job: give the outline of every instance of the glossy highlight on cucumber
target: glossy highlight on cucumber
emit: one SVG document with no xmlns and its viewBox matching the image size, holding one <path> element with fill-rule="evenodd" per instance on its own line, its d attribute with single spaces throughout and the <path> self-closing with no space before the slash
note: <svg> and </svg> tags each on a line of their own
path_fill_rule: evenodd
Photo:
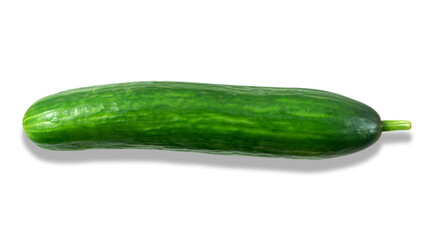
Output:
<svg viewBox="0 0 421 240">
<path fill-rule="evenodd" d="M 27 136 L 39 147 L 54 150 L 117 149 L 125 148 L 156 149 L 201 152 L 219 154 L 233 154 L 304 159 L 320 159 L 341 156 L 359 151 L 375 143 L 381 135 L 382 131 L 408 130 L 412 127 L 409 121 L 400 120 L 382 121 L 376 111 L 362 103 L 338 94 L 312 89 L 241 86 L 183 82 L 150 81 L 152 82 L 134 82 L 94 86 L 65 91 L 48 96 L 37 101 L 26 111 L 23 120 L 23 127 Z"/>
</svg>

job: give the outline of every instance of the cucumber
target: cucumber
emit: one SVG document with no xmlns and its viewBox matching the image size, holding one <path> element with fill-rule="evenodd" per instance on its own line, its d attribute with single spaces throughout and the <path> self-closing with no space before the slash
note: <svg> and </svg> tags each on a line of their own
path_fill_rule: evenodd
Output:
<svg viewBox="0 0 421 240">
<path fill-rule="evenodd" d="M 159 149 L 202 152 L 220 154 L 233 154 L 304 159 L 317 159 L 335 157 L 356 152 L 365 148 L 376 142 L 383 131 L 398 130 L 408 130 L 411 126 L 409 121 L 382 121 L 376 111 L 362 103 L 334 93 L 312 89 L 239 86 L 181 82 L 167 82 L 154 81 L 112 84 L 74 89 L 48 96 L 37 101 L 26 112 L 23 119 L 23 127 L 26 134 L 34 143 L 40 147 L 52 150 L 116 149 L 126 148 Z"/>
</svg>

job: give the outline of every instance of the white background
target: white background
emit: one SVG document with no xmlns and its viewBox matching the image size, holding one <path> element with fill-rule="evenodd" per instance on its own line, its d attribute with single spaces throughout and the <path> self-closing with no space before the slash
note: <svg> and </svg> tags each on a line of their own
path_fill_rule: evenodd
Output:
<svg viewBox="0 0 421 240">
<path fill-rule="evenodd" d="M 421 166 L 419 132 L 420 118 L 420 88 L 417 84 L 421 77 L 421 1 L 299 1 L 162 1 L 30 1 L 8 0 L 0 2 L 1 149 L 0 170 L 0 239 L 73 239 L 323 239 L 421 239 Z M 25 137 L 21 123 L 26 109 L 37 99 L 62 90 L 100 84 L 148 80 L 163 80 L 263 86 L 316 88 L 336 92 L 363 102 L 377 110 L 383 119 L 411 119 L 414 127 L 410 132 L 386 132 L 375 145 L 355 155 L 320 161 L 304 161 L 143 150 L 97 150 L 81 152 L 53 152 L 38 148 Z"/>
</svg>

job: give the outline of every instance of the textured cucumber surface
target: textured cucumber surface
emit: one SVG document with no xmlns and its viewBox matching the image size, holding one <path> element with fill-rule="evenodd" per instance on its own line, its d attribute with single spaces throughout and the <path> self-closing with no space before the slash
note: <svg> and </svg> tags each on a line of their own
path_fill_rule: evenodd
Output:
<svg viewBox="0 0 421 240">
<path fill-rule="evenodd" d="M 127 148 L 160 149 L 227 154 L 239 154 L 274 157 L 317 159 L 339 156 L 359 151 L 373 144 L 381 136 L 381 123 L 379 115 L 370 107 L 362 103 L 334 93 L 311 89 L 258 87 L 179 82 L 132 82 L 88 87 L 61 92 L 38 100 L 27 111 L 23 120 L 24 131 L 31 140 L 40 147 L 53 150 L 81 150 L 95 148 Z"/>
</svg>

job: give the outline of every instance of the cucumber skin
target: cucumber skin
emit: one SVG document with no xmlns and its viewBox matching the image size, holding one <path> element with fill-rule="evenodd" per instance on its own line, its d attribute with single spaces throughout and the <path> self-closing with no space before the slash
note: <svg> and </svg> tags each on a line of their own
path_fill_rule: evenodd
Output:
<svg viewBox="0 0 421 240">
<path fill-rule="evenodd" d="M 341 156 L 359 151 L 375 143 L 381 134 L 381 121 L 379 115 L 370 107 L 362 103 L 334 93 L 313 89 L 258 87 L 179 82 L 159 82 L 135 82 L 103 85 L 70 90 L 48 96 L 37 101 L 26 112 L 23 121 L 23 128 L 28 137 L 40 147 L 53 150 L 116 149 L 125 148 L 158 149 L 212 153 L 307 159 L 318 159 Z"/>
</svg>

